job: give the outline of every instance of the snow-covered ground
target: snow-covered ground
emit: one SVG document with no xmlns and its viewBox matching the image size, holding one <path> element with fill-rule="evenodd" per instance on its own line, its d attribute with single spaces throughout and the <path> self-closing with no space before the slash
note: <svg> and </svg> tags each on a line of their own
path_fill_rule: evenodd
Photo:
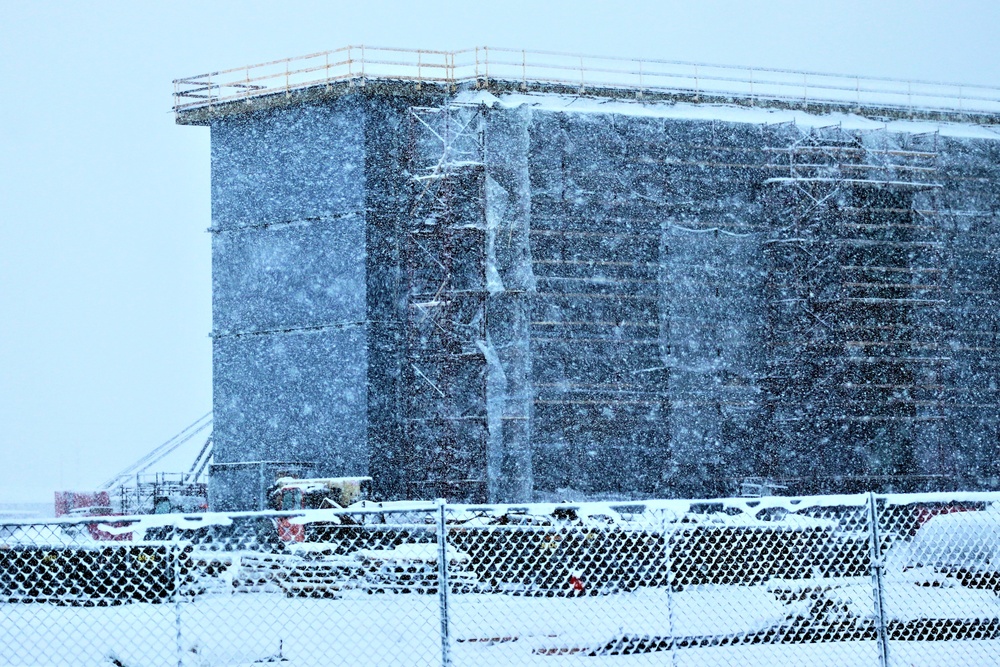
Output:
<svg viewBox="0 0 1000 667">
<path fill-rule="evenodd" d="M 293 599 L 266 593 L 206 596 L 179 604 L 130 604 L 112 607 L 76 607 L 33 604 L 0 605 L 0 663 L 16 665 L 126 665 L 247 665 L 284 658 L 290 666 L 342 664 L 371 665 L 439 665 L 441 656 L 439 603 L 437 595 L 372 595 L 354 590 L 337 599 Z M 751 633 L 783 624 L 793 605 L 779 601 L 768 586 L 696 586 L 677 593 L 660 587 L 604 596 L 557 598 L 455 593 L 450 596 L 450 648 L 454 665 L 570 664 L 603 665 L 667 664 L 673 658 L 676 665 L 878 665 L 875 639 L 844 641 L 677 648 L 630 655 L 601 655 L 603 648 L 626 637 L 717 637 Z M 995 618 L 1000 615 L 1000 606 L 994 593 L 957 588 L 923 587 L 906 581 L 889 587 L 888 619 L 939 618 L 938 612 Z M 998 663 L 1000 640 L 978 641 L 891 641 L 892 664 L 983 667 Z M 838 595 L 871 619 L 871 589 L 860 580 L 839 589 Z"/>
</svg>

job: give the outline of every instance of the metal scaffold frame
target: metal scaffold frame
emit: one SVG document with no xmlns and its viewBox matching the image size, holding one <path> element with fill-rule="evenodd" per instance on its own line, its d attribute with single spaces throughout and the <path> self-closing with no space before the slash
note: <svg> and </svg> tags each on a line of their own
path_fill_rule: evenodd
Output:
<svg viewBox="0 0 1000 667">
<path fill-rule="evenodd" d="M 777 466 L 804 474 L 853 466 L 847 461 L 825 461 L 826 448 L 802 437 L 803 426 L 833 420 L 840 428 L 816 427 L 823 434 L 841 433 L 884 451 L 875 474 L 909 479 L 917 477 L 911 469 L 917 449 L 916 424 L 944 420 L 947 389 L 943 373 L 949 359 L 940 335 L 945 326 L 948 287 L 941 271 L 943 246 L 937 208 L 918 214 L 914 205 L 918 193 L 930 202 L 940 188 L 936 134 L 912 136 L 913 149 L 889 148 L 877 148 L 878 133 L 865 136 L 836 127 L 799 130 L 801 136 L 790 145 L 771 148 L 768 208 L 774 231 L 765 246 L 771 274 L 770 339 L 783 353 L 776 354 L 770 374 L 772 410 L 777 438 L 773 455 L 787 460 Z"/>
<path fill-rule="evenodd" d="M 481 210 L 460 211 L 470 187 L 478 198 L 483 195 L 483 155 L 481 110 L 475 106 L 453 104 L 440 107 L 413 107 L 409 109 L 410 136 L 407 158 L 412 203 L 403 246 L 407 301 L 406 364 L 402 374 L 410 384 L 412 397 L 404 418 L 404 432 L 411 460 L 407 468 L 419 476 L 410 480 L 410 495 L 434 495 L 485 500 L 486 480 L 472 472 L 485 451 L 485 414 L 469 413 L 462 396 L 472 391 L 485 404 L 484 360 L 476 342 L 485 339 L 485 267 L 475 251 L 463 246 L 462 238 L 482 232 Z M 481 437 L 469 438 L 469 430 L 477 421 Z"/>
</svg>

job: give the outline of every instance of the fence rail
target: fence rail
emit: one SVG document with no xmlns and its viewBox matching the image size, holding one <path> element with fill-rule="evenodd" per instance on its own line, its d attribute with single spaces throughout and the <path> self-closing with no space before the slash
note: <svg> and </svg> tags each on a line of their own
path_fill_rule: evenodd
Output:
<svg viewBox="0 0 1000 667">
<path fill-rule="evenodd" d="M 370 79 L 448 85 L 472 83 L 480 87 L 503 81 L 526 90 L 553 86 L 580 92 L 630 91 L 641 97 L 644 93 L 680 93 L 700 98 L 737 97 L 751 100 L 833 104 L 853 108 L 867 107 L 959 113 L 1000 114 L 1000 87 L 992 86 L 890 78 L 675 61 L 580 55 L 556 52 L 483 47 L 452 51 L 421 50 L 362 46 L 348 47 L 174 80 L 174 109 L 177 114 L 224 104 L 344 82 L 363 84 Z"/>
<path fill-rule="evenodd" d="M 522 506 L 464 506 L 418 503 L 317 511 L 94 518 L 0 524 L 0 663 L 19 665 L 244 665 L 281 661 L 292 666 L 336 663 L 441 665 L 594 664 L 634 664 L 626 657 L 683 666 L 723 665 L 994 665 L 1000 643 L 1000 493 L 835 496 Z"/>
</svg>

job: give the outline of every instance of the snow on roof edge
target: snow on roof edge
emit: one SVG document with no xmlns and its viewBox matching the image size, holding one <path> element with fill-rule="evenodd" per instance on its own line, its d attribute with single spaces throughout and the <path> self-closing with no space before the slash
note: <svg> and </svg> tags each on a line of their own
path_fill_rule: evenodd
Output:
<svg viewBox="0 0 1000 667">
<path fill-rule="evenodd" d="M 681 120 L 716 120 L 725 122 L 755 124 L 775 124 L 791 122 L 803 127 L 826 127 L 839 124 L 845 130 L 884 130 L 892 132 L 918 134 L 937 132 L 948 137 L 1000 140 L 1000 131 L 981 124 L 918 120 L 879 121 L 856 114 L 840 112 L 817 114 L 801 110 L 704 103 L 631 101 L 619 99 L 600 99 L 591 97 L 548 93 L 506 93 L 498 97 L 487 91 L 462 91 L 455 97 L 458 103 L 515 108 L 524 106 L 544 111 L 574 113 L 610 113 L 641 117 L 666 118 Z"/>
</svg>

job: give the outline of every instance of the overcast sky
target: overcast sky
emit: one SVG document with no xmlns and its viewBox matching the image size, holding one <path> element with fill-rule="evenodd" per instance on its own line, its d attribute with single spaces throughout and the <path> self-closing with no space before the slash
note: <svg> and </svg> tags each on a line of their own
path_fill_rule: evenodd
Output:
<svg viewBox="0 0 1000 667">
<path fill-rule="evenodd" d="M 996 28 L 1000 23 L 1000 1 L 728 1 L 716 0 L 472 2 L 435 1 L 275 2 L 27 2 L 0 0 L 0 367 L 0 502 L 49 502 L 55 489 L 93 489 L 211 408 L 211 371 L 209 139 L 207 128 L 175 126 L 170 111 L 173 78 L 355 44 L 450 49 L 481 45 L 765 66 L 1000 85 Z"/>
</svg>

